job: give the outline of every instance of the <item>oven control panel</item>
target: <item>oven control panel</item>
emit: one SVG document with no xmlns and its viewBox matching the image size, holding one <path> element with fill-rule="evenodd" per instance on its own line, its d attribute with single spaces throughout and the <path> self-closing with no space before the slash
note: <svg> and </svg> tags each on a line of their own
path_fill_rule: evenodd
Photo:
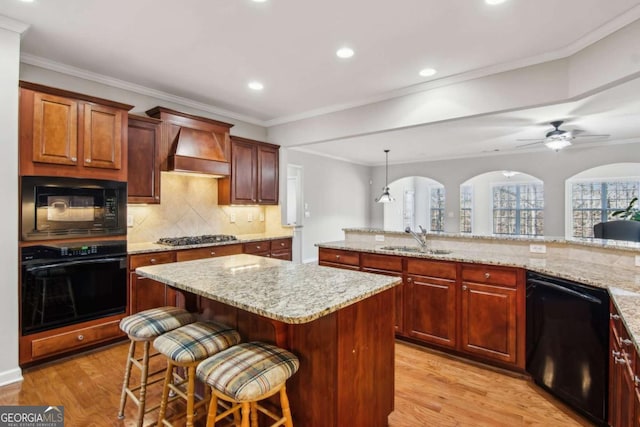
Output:
<svg viewBox="0 0 640 427">
<path fill-rule="evenodd" d="M 96 256 L 109 256 L 126 255 L 126 241 L 101 241 L 96 242 L 57 244 L 31 246 L 22 248 L 22 262 L 26 261 L 52 259 L 61 259 L 76 258 Z"/>
</svg>

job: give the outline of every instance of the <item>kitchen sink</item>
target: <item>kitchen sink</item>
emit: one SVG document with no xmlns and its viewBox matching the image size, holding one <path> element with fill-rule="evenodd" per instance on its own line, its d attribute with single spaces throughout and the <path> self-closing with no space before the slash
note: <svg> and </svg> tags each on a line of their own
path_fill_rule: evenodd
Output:
<svg viewBox="0 0 640 427">
<path fill-rule="evenodd" d="M 449 254 L 453 251 L 441 249 L 425 250 L 424 252 L 420 247 L 414 246 L 384 246 L 379 249 L 385 250 L 403 252 L 421 253 L 437 255 L 442 255 Z"/>
</svg>

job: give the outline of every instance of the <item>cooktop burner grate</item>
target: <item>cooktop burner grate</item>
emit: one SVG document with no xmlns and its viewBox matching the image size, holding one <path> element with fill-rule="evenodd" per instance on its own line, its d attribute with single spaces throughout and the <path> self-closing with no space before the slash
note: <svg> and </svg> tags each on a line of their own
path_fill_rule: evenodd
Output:
<svg viewBox="0 0 640 427">
<path fill-rule="evenodd" d="M 156 243 L 164 245 L 173 246 L 180 246 L 202 244 L 224 242 L 233 241 L 237 240 L 236 236 L 232 235 L 202 235 L 198 236 L 193 236 L 171 237 L 160 238 Z"/>
</svg>

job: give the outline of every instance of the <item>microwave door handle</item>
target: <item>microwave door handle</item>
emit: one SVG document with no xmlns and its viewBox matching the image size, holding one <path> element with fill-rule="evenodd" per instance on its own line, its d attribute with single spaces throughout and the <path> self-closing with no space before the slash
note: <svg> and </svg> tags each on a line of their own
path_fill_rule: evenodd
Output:
<svg viewBox="0 0 640 427">
<path fill-rule="evenodd" d="M 576 297 L 586 300 L 590 302 L 598 304 L 602 304 L 602 301 L 590 295 L 579 292 L 572 289 L 566 288 L 560 285 L 546 281 L 535 279 L 529 279 L 528 283 L 545 287 L 552 288 L 563 293 L 569 294 Z"/>
<path fill-rule="evenodd" d="M 118 262 L 122 261 L 126 259 L 125 257 L 112 257 L 108 258 L 104 258 L 85 260 L 86 259 L 80 260 L 70 261 L 58 263 L 42 265 L 26 268 L 25 272 L 34 272 L 47 270 L 53 268 L 67 267 L 80 265 L 87 264 L 100 264 L 114 262 Z"/>
</svg>

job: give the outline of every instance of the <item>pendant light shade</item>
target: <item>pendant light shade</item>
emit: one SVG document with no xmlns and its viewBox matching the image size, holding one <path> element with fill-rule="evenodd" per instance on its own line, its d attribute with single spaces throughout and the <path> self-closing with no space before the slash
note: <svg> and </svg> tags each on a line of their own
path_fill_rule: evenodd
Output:
<svg viewBox="0 0 640 427">
<path fill-rule="evenodd" d="M 388 154 L 390 150 L 385 148 L 384 152 L 386 153 L 385 170 L 385 187 L 383 187 L 383 192 L 375 201 L 379 203 L 386 203 L 393 202 L 395 199 L 391 196 L 389 192 L 388 181 Z"/>
</svg>

